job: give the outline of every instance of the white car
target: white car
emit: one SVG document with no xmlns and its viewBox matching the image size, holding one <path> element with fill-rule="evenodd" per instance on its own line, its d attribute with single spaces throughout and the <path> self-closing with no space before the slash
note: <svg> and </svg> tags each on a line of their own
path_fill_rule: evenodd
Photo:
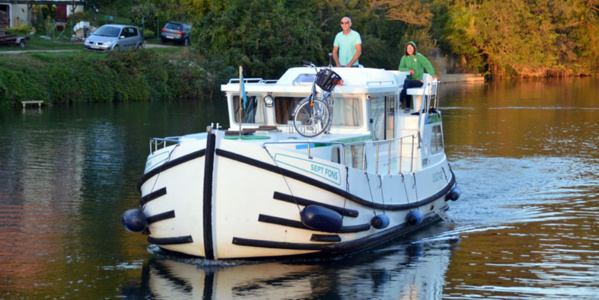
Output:
<svg viewBox="0 0 599 300">
<path fill-rule="evenodd" d="M 138 28 L 134 26 L 128 25 L 107 24 L 102 26 L 90 36 L 85 39 L 84 46 L 86 50 L 95 51 L 108 51 L 126 49 L 139 49 L 143 47 L 143 39 Z"/>
</svg>

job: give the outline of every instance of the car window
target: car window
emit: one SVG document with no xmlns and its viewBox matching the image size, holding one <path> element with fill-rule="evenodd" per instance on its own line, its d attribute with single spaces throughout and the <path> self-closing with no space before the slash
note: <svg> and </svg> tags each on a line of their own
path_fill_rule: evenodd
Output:
<svg viewBox="0 0 599 300">
<path fill-rule="evenodd" d="M 165 27 L 165 28 L 175 30 L 182 30 L 183 28 L 181 24 L 179 24 L 167 23 Z"/>
<path fill-rule="evenodd" d="M 133 37 L 137 36 L 137 28 L 132 27 L 128 27 L 124 29 L 124 33 L 125 37 Z"/>
<path fill-rule="evenodd" d="M 118 37 L 120 32 L 120 28 L 116 27 L 108 26 L 103 26 L 97 30 L 94 34 L 94 35 L 110 37 Z"/>
</svg>

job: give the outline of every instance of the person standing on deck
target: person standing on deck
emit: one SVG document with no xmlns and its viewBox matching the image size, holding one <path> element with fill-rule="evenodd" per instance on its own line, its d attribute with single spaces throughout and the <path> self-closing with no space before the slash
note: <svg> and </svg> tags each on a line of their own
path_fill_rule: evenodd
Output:
<svg viewBox="0 0 599 300">
<path fill-rule="evenodd" d="M 359 64 L 358 59 L 362 54 L 361 41 L 361 37 L 359 33 L 351 29 L 352 23 L 350 17 L 343 17 L 341 21 L 341 26 L 343 30 L 337 34 L 334 41 L 333 56 L 337 67 L 358 67 Z"/>
<path fill-rule="evenodd" d="M 406 101 L 407 89 L 417 87 L 423 87 L 423 75 L 425 70 L 435 79 L 437 79 L 433 66 L 427 58 L 416 50 L 416 44 L 412 41 L 407 43 L 405 52 L 399 64 L 398 70 L 404 72 L 410 72 L 405 81 L 404 82 L 403 89 L 400 94 L 400 102 L 403 103 Z M 410 103 L 406 102 L 405 107 L 406 108 L 404 112 L 409 112 Z"/>
</svg>

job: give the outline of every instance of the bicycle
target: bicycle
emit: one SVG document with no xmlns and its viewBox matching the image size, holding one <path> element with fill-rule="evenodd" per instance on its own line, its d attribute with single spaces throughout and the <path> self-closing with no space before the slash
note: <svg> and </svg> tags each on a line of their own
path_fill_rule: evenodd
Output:
<svg viewBox="0 0 599 300">
<path fill-rule="evenodd" d="M 317 67 L 310 61 L 305 63 L 316 70 L 316 75 L 312 84 L 312 90 L 310 95 L 299 102 L 295 108 L 293 114 L 293 122 L 296 132 L 305 137 L 314 137 L 328 131 L 332 121 L 334 100 L 332 94 L 333 88 L 342 81 L 341 77 L 331 69 L 331 64 L 328 68 L 324 68 L 319 71 Z M 322 91 L 319 99 L 316 87 L 317 85 Z"/>
</svg>

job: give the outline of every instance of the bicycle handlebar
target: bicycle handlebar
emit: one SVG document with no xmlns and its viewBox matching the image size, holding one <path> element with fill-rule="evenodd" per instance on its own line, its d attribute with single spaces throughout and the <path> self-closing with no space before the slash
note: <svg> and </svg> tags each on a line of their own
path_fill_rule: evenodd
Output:
<svg viewBox="0 0 599 300">
<path fill-rule="evenodd" d="M 302 60 L 302 63 L 306 66 L 308 66 L 316 68 L 316 65 L 310 61 L 304 60 Z"/>
</svg>

